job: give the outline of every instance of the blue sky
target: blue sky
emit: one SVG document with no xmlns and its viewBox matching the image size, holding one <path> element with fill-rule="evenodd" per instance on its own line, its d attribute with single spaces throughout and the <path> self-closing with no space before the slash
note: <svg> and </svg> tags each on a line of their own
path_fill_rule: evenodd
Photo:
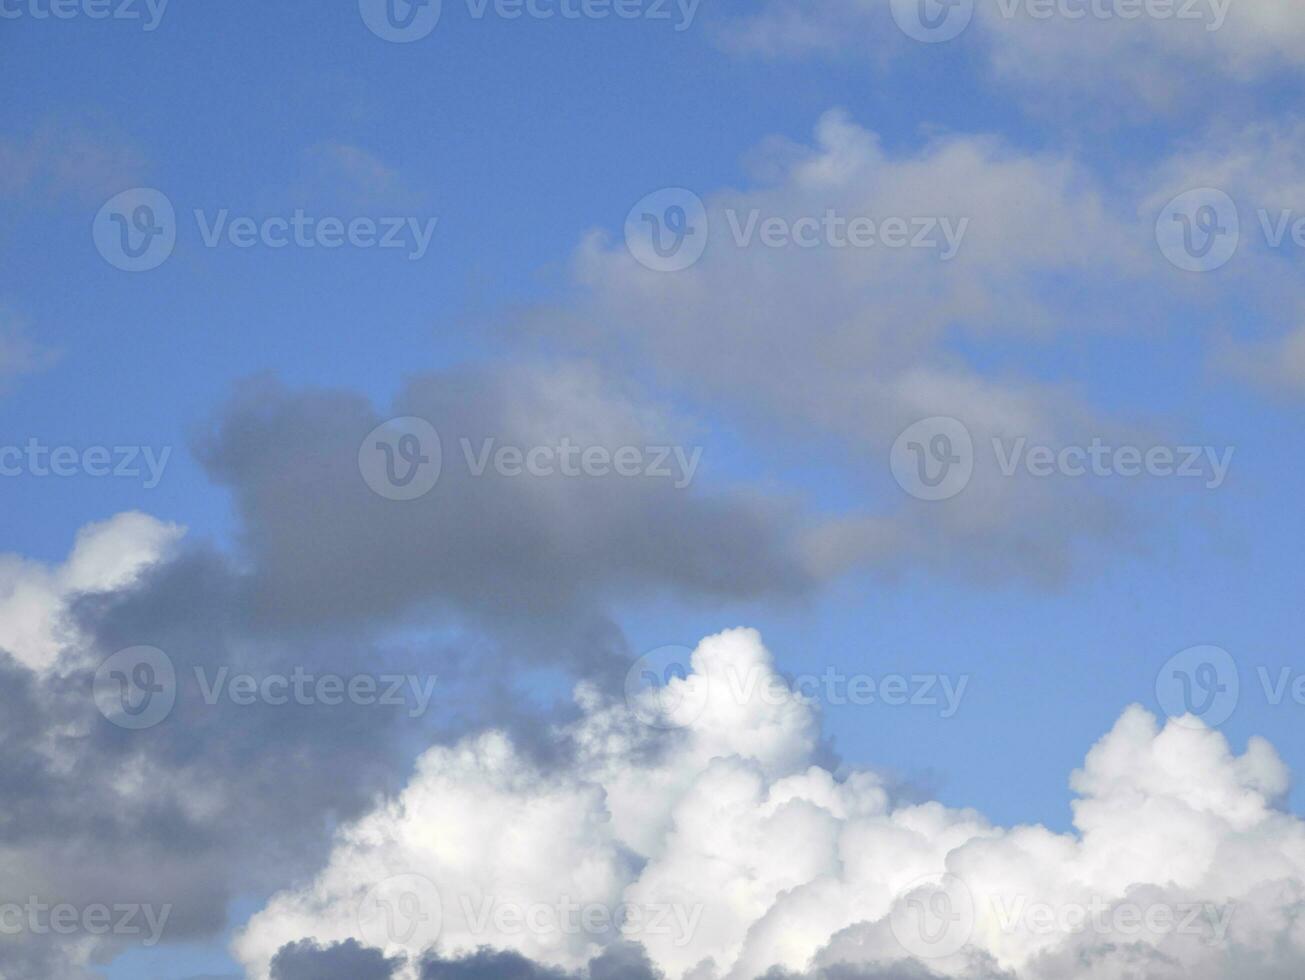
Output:
<svg viewBox="0 0 1305 980">
<path fill-rule="evenodd" d="M 744 624 L 759 629 L 782 671 L 966 675 L 969 687 L 953 718 L 923 706 L 826 706 L 822 726 L 842 767 L 886 770 L 909 793 L 978 811 L 1000 824 L 1071 828 L 1069 774 L 1131 702 L 1157 712 L 1156 673 L 1174 653 L 1204 643 L 1227 648 L 1240 663 L 1242 700 L 1221 728 L 1239 753 L 1253 734 L 1267 737 L 1293 772 L 1305 770 L 1300 703 L 1266 704 L 1255 669 L 1305 668 L 1297 632 L 1300 534 L 1300 365 L 1282 353 L 1236 369 L 1298 328 L 1301 249 L 1263 250 L 1252 240 L 1260 203 L 1281 207 L 1292 182 L 1299 75 L 1237 47 L 1249 69 L 1210 81 L 1156 40 L 1156 67 L 1180 93 L 1159 106 L 1131 96 L 1135 75 L 1085 88 L 1077 79 L 1129 56 L 1108 52 L 1041 80 L 994 69 L 996 43 L 980 24 L 947 44 L 917 43 L 895 32 L 885 10 L 818 16 L 808 4 L 703 2 L 693 22 L 478 18 L 449 0 L 432 35 L 410 44 L 387 43 L 367 30 L 356 5 L 170 4 L 152 32 L 133 20 L 18 16 L 0 23 L 0 170 L 0 320 L 38 350 L 35 362 L 5 378 L 0 444 L 171 448 L 159 486 L 132 479 L 22 476 L 0 480 L 5 552 L 58 564 L 83 526 L 132 510 L 188 527 L 187 539 L 256 565 L 254 508 L 197 453 L 240 384 L 261 376 L 296 392 L 339 388 L 369 401 L 380 418 L 401 414 L 409 380 L 554 358 L 590 359 L 680 419 L 704 454 L 694 493 L 754 492 L 796 509 L 805 528 L 857 514 L 903 520 L 903 555 L 861 560 L 792 594 L 693 595 L 661 585 L 612 593 L 605 609 L 633 654 Z M 920 503 L 894 483 L 888 456 L 901 415 L 869 396 L 818 407 L 817 355 L 787 371 L 779 329 L 822 350 L 830 320 L 842 318 L 827 363 L 829 391 L 850 383 L 848 337 L 866 308 L 838 305 L 845 278 L 812 283 L 808 314 L 750 329 L 746 309 L 718 343 L 706 334 L 722 308 L 621 277 L 623 223 L 632 205 L 657 188 L 688 187 L 716 210 L 735 200 L 802 209 L 830 189 L 791 161 L 820 154 L 818 128 L 831 110 L 877 140 L 904 202 L 943 173 L 965 181 L 968 170 L 927 169 L 939 145 L 999 146 L 982 166 L 1029 160 L 1010 182 L 1072 208 L 1038 268 L 1038 246 L 976 268 L 998 305 L 978 325 L 919 300 L 945 281 L 930 272 L 871 272 L 866 281 L 894 315 L 866 350 L 909 374 L 911 358 L 1048 408 L 1056 437 L 1234 448 L 1227 480 L 1217 488 L 1161 478 L 1035 481 L 995 530 L 971 539 L 960 505 Z M 321 215 L 438 218 L 428 253 L 412 261 L 400 250 L 205 247 L 191 212 L 287 216 L 298 206 Z M 1221 176 L 1242 212 L 1243 248 L 1228 268 L 1196 275 L 1166 266 L 1149 234 L 1165 198 Z M 176 250 L 157 270 L 125 274 L 96 252 L 91 220 L 110 196 L 136 186 L 162 190 L 179 214 Z M 125 952 L 95 975 L 168 979 L 240 974 L 224 946 L 278 885 L 252 881 L 232 894 L 226 924 L 188 941 Z M 701 288 L 764 298 L 765 270 L 725 261 L 714 238 Z M 563 662 L 507 676 L 542 701 L 563 700 L 576 672 Z M 367 629 L 418 649 L 448 625 L 429 611 Z M 771 50 L 739 40 L 769 17 L 790 40 L 805 17 L 816 40 Z M 1052 573 L 1000 570 L 1035 537 L 1057 555 Z M 995 250 L 1034 235 L 1028 222 L 988 240 L 977 201 L 971 234 Z M 930 333 L 927 350 L 896 356 L 914 330 Z M 424 735 L 413 735 L 394 778 L 409 772 Z M 927 558 L 912 559 L 910 541 L 938 538 Z M 1259 51 L 1249 29 L 1227 43 Z M 1296 787 L 1283 804 L 1297 814 L 1305 803 Z M 1225 159 L 1250 160 L 1251 178 Z"/>
</svg>

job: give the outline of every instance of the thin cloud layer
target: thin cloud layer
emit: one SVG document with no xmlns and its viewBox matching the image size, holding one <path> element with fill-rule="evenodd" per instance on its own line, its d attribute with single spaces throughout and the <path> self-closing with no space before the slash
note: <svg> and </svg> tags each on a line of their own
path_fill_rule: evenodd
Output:
<svg viewBox="0 0 1305 980">
<path fill-rule="evenodd" d="M 1252 88 L 1285 75 L 1298 75 L 1305 66 L 1305 12 L 1292 0 L 1179 0 L 1142 3 L 1012 0 L 976 0 L 922 5 L 896 0 L 771 0 L 755 12 L 726 21 L 720 28 L 721 43 L 731 51 L 776 58 L 838 55 L 892 65 L 911 52 L 928 57 L 949 57 L 958 47 L 967 54 L 977 50 L 990 78 L 1028 107 L 1057 110 L 1057 118 L 1080 117 L 1086 111 L 1117 123 L 1176 113 L 1219 112 L 1239 103 L 1229 87 Z"/>
</svg>

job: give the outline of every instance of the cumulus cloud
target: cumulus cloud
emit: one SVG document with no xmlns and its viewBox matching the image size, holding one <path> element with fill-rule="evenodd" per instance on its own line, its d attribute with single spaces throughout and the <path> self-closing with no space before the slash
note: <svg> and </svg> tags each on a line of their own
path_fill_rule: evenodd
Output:
<svg viewBox="0 0 1305 980">
<path fill-rule="evenodd" d="M 88 525 L 78 532 L 72 552 L 64 563 L 51 566 L 12 554 L 0 555 L 0 648 L 28 667 L 38 670 L 50 666 L 61 651 L 79 640 L 67 612 L 78 594 L 115 592 L 131 584 L 145 570 L 168 556 L 185 531 L 178 525 L 161 522 L 143 513 L 124 513 L 102 523 Z"/>
<path fill-rule="evenodd" d="M 280 893 L 244 928 L 234 947 L 252 977 L 265 980 L 276 953 L 290 943 L 369 943 L 401 961 L 396 978 L 481 976 L 473 965 L 497 962 L 513 967 L 497 976 L 551 976 L 584 970 L 612 945 L 636 943 L 668 980 L 750 980 L 801 975 L 828 980 L 946 977 L 1027 980 L 1104 980 L 1138 972 L 1157 978 L 1283 977 L 1305 965 L 1305 823 L 1279 808 L 1289 775 L 1271 746 L 1257 737 L 1237 756 L 1222 736 L 1189 717 L 1161 724 L 1141 707 L 1130 707 L 1074 774 L 1074 831 L 1062 834 L 1037 825 L 998 827 L 972 811 L 897 801 L 872 772 L 833 773 L 813 763 L 815 718 L 811 705 L 782 687 L 756 632 L 738 629 L 705 639 L 692 654 L 691 671 L 615 704 L 583 685 L 577 692 L 584 716 L 560 736 L 577 746 L 571 767 L 546 775 L 529 765 L 504 735 L 488 732 L 425 753 L 408 788 L 341 832 L 327 866 L 308 885 Z M 657 729 L 638 722 L 656 708 Z M 383 906 L 400 918 L 371 915 Z"/>
</svg>

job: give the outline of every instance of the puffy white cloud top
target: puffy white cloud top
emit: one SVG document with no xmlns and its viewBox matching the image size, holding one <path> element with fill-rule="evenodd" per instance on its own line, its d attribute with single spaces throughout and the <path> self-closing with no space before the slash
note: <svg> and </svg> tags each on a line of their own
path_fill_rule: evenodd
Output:
<svg viewBox="0 0 1305 980">
<path fill-rule="evenodd" d="M 78 532 L 73 550 L 63 565 L 51 566 L 12 554 L 0 554 L 0 648 L 36 671 L 50 666 L 61 650 L 75 639 L 66 620 L 67 603 L 78 594 L 110 592 L 126 588 L 147 568 L 165 559 L 186 529 L 139 512 L 124 512 L 106 521 L 87 525 Z"/>
<path fill-rule="evenodd" d="M 504 735 L 492 731 L 425 752 L 407 789 L 341 833 L 326 868 L 304 887 L 279 893 L 241 932 L 234 947 L 252 976 L 266 979 L 273 955 L 288 942 L 355 940 L 410 959 L 397 976 L 416 979 L 425 952 L 455 959 L 484 947 L 518 952 L 542 965 L 577 970 L 614 942 L 635 940 L 670 980 L 751 980 L 773 969 L 834 975 L 1057 978 L 1288 977 L 1305 970 L 1305 823 L 1279 807 L 1289 776 L 1270 744 L 1254 738 L 1239 757 L 1222 736 L 1188 717 L 1160 725 L 1144 708 L 1130 707 L 1073 776 L 1075 833 L 1059 834 L 1040 826 L 995 827 L 974 811 L 895 801 L 877 776 L 862 771 L 841 778 L 814 763 L 819 722 L 811 705 L 784 689 L 757 632 L 740 628 L 707 638 L 693 652 L 689 675 L 615 704 L 585 686 L 576 691 L 583 717 L 561 735 L 575 749 L 566 765 L 548 770 L 526 759 Z M 650 709 L 667 729 L 644 726 Z"/>
</svg>

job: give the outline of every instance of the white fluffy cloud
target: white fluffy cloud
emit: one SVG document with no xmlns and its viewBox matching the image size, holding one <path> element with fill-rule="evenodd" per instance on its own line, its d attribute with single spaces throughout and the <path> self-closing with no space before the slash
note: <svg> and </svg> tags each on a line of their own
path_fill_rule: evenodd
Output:
<svg viewBox="0 0 1305 980">
<path fill-rule="evenodd" d="M 1255 738 L 1239 757 L 1221 735 L 1188 718 L 1162 726 L 1141 707 L 1129 708 L 1073 776 L 1075 832 L 1061 835 L 1040 826 L 995 827 L 976 813 L 932 804 L 899 804 L 870 772 L 837 776 L 813 764 L 818 719 L 797 696 L 777 697 L 770 657 L 755 631 L 740 629 L 707 638 L 694 650 L 690 677 L 669 681 L 669 719 L 680 724 L 663 742 L 628 709 L 581 688 L 582 719 L 566 734 L 578 751 L 565 770 L 544 772 L 525 760 L 502 734 L 487 733 L 425 753 L 408 788 L 341 833 L 326 868 L 307 886 L 278 894 L 238 937 L 235 949 L 253 977 L 266 979 L 271 958 L 282 945 L 309 937 L 326 943 L 353 938 L 415 957 L 399 975 L 413 979 L 430 933 L 377 938 L 359 919 L 367 892 L 394 875 L 421 875 L 438 890 L 444 915 L 435 950 L 447 959 L 487 947 L 519 952 L 543 964 L 577 969 L 619 932 L 560 927 L 565 909 L 634 909 L 623 936 L 641 943 L 669 980 L 751 980 L 776 967 L 798 972 L 845 964 L 882 969 L 916 957 L 936 976 L 1095 980 L 1138 974 L 1154 978 L 1284 977 L 1305 968 L 1305 823 L 1277 807 L 1289 776 L 1270 744 Z M 495 911 L 517 909 L 525 925 Z"/>
<path fill-rule="evenodd" d="M 0 554 L 0 647 L 34 671 L 50 666 L 59 653 L 76 639 L 66 616 L 69 601 L 80 594 L 107 592 L 125 588 L 145 569 L 166 557 L 185 529 L 138 512 L 128 512 L 80 529 L 68 560 L 56 566 L 29 560 L 15 554 Z"/>
</svg>

